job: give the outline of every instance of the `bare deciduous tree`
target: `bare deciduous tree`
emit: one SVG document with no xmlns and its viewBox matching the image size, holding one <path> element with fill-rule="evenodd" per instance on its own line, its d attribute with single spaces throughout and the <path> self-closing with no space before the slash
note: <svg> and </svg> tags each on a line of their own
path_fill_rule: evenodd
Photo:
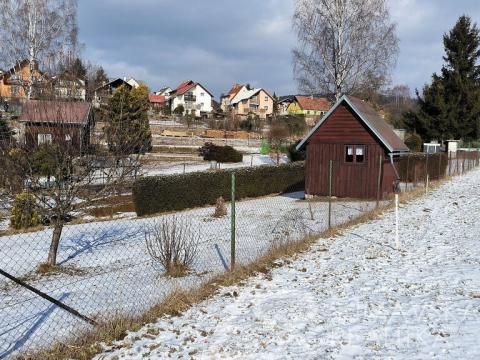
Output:
<svg viewBox="0 0 480 360">
<path fill-rule="evenodd" d="M 30 66 L 30 76 L 25 86 L 28 99 L 32 97 L 36 79 L 34 75 L 36 64 L 41 64 L 46 68 L 53 69 L 57 63 L 73 60 L 76 56 L 77 48 L 77 25 L 76 20 L 77 4 L 76 0 L 0 0 L 0 41 L 2 48 L 0 61 L 8 67 L 18 65 L 25 60 L 29 60 Z"/>
<path fill-rule="evenodd" d="M 80 114 L 83 120 L 83 113 L 78 109 L 89 105 L 84 103 L 49 101 L 32 101 L 28 103 L 25 118 L 32 114 L 36 117 L 37 125 L 32 120 L 25 124 L 24 141 L 0 152 L 0 165 L 5 169 L 0 186 L 6 191 L 5 198 L 13 199 L 16 193 L 24 191 L 32 195 L 35 200 L 35 210 L 41 217 L 44 223 L 51 225 L 53 230 L 47 261 L 48 266 L 57 266 L 57 253 L 64 226 L 73 216 L 80 214 L 90 207 L 101 202 L 128 187 L 139 171 L 139 155 L 123 152 L 113 153 L 104 147 L 105 136 L 93 137 L 88 129 L 92 130 L 93 123 L 86 123 L 83 128 L 75 127 Z"/>
<path fill-rule="evenodd" d="M 298 39 L 299 44 L 293 51 L 294 69 L 295 75 L 301 89 L 310 93 L 320 93 L 333 94 L 337 100 L 344 94 L 357 92 L 370 83 L 372 78 L 384 82 L 388 79 L 390 71 L 395 63 L 398 52 L 398 39 L 396 35 L 396 26 L 391 21 L 385 0 L 296 0 L 296 6 L 293 18 L 293 23 Z"/>
</svg>

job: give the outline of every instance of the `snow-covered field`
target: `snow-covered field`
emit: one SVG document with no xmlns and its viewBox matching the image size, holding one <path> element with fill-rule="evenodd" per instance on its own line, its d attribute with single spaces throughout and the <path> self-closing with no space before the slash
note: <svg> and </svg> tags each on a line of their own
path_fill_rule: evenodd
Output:
<svg viewBox="0 0 480 360">
<path fill-rule="evenodd" d="M 424 197 L 400 208 L 400 251 L 395 248 L 393 227 L 394 215 L 391 211 L 378 219 L 350 229 L 336 238 L 321 240 L 307 253 L 299 255 L 292 261 L 281 261 L 282 266 L 265 275 L 259 275 L 248 280 L 245 285 L 223 288 L 218 295 L 194 307 L 179 317 L 165 317 L 128 336 L 95 359 L 163 359 L 168 358 L 189 359 L 319 359 L 384 358 L 425 359 L 480 359 L 480 222 L 480 171 L 476 170 L 464 176 L 456 178 Z"/>
<path fill-rule="evenodd" d="M 38 265 L 46 260 L 52 229 L 0 237 L 0 268 L 26 280 L 30 284 L 72 307 L 88 317 L 105 318 L 118 314 L 138 314 L 158 303 L 176 286 L 197 286 L 212 276 L 228 269 L 230 262 L 230 217 L 213 219 L 214 207 L 208 207 L 155 217 L 136 219 L 125 219 L 65 226 L 58 254 L 58 262 L 66 273 L 40 275 L 35 272 Z M 307 202 L 299 200 L 304 193 L 288 194 L 238 202 L 236 207 L 237 219 L 237 263 L 247 263 L 262 255 L 275 243 L 290 238 L 295 239 L 310 233 L 318 233 L 326 229 L 328 204 L 323 202 L 312 203 L 313 219 Z M 84 322 L 0 276 L 0 358 L 7 357 L 22 349 L 32 350 L 75 335 L 87 326 Z M 191 273 L 184 278 L 173 279 L 163 276 L 163 270 L 150 259 L 145 243 L 145 235 L 160 218 L 175 216 L 186 221 L 200 234 L 199 252 Z M 376 204 L 365 202 L 338 202 L 333 205 L 333 219 L 335 223 L 342 223 L 358 216 Z"/>
<path fill-rule="evenodd" d="M 161 164 L 147 165 L 142 168 L 141 175 L 151 176 L 177 174 L 209 170 L 212 165 L 208 162 L 192 163 L 186 162 L 185 164 L 181 163 L 174 164 L 166 162 Z M 276 165 L 276 159 L 274 159 L 268 155 L 254 154 L 249 155 L 244 155 L 242 163 L 223 163 L 218 165 L 222 169 L 240 168 L 245 167 L 267 165 Z M 285 155 L 281 155 L 279 159 L 281 164 L 289 163 L 289 158 Z"/>
</svg>

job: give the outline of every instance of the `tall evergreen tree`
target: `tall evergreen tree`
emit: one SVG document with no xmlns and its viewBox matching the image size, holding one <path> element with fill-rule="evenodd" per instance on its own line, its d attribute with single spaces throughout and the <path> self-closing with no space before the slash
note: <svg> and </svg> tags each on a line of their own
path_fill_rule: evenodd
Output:
<svg viewBox="0 0 480 360">
<path fill-rule="evenodd" d="M 102 117 L 107 124 L 105 128 L 105 132 L 110 151 L 118 155 L 123 155 L 137 153 L 143 153 L 151 150 L 151 135 L 148 118 L 148 89 L 145 85 L 131 90 L 124 86 L 116 90 L 109 100 L 108 105 L 102 110 Z"/>
<path fill-rule="evenodd" d="M 449 33 L 444 35 L 443 39 L 445 54 L 443 58 L 445 62 L 440 75 L 434 74 L 430 85 L 426 85 L 423 90 L 423 97 L 417 92 L 419 111 L 415 112 L 410 112 L 405 115 L 405 123 L 410 129 L 414 130 L 426 140 L 436 139 L 443 140 L 450 138 L 463 139 L 467 141 L 480 138 L 480 68 L 477 64 L 480 54 L 480 41 L 479 30 L 476 24 L 472 24 L 471 19 L 466 16 L 461 16 L 454 27 Z"/>
<path fill-rule="evenodd" d="M 1 112 L 0 113 L 0 147 L 9 144 L 12 139 L 13 134 L 6 121 Z"/>
</svg>

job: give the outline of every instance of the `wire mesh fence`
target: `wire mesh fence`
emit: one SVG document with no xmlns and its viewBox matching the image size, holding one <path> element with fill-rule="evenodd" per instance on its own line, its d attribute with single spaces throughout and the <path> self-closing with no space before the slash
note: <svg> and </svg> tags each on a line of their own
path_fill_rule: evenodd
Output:
<svg viewBox="0 0 480 360">
<path fill-rule="evenodd" d="M 93 329 L 95 325 L 113 318 L 140 315 L 167 297 L 174 289 L 199 287 L 214 276 L 230 270 L 233 262 L 238 266 L 248 265 L 277 246 L 320 234 L 332 226 L 341 225 L 362 215 L 378 206 L 388 206 L 393 202 L 389 196 L 378 202 L 374 199 L 347 199 L 335 198 L 335 193 L 310 199 L 305 197 L 305 191 L 292 192 L 226 202 L 219 199 L 212 205 L 142 217 L 128 210 L 116 218 L 92 217 L 91 212 L 76 213 L 74 219 L 65 224 L 58 247 L 57 267 L 45 266 L 55 228 L 48 225 L 39 225 L 28 229 L 16 230 L 9 228 L 12 205 L 6 197 L 2 198 L 3 214 L 0 231 L 0 268 L 4 273 L 0 278 L 0 358 L 8 358 L 23 352 L 33 352 L 79 335 L 85 330 Z M 401 159 L 397 166 L 401 171 L 404 161 L 406 170 L 400 172 L 404 190 L 420 185 L 423 180 L 422 173 L 429 177 L 427 159 L 410 156 Z M 437 172 L 438 178 L 461 173 L 479 165 L 479 152 L 460 152 L 457 157 L 448 157 L 448 165 Z M 233 178 L 231 187 L 222 198 L 231 199 L 239 180 Z M 326 171 L 319 175 L 330 181 L 333 174 Z M 124 188 L 123 199 L 128 202 L 130 198 L 129 190 Z M 437 160 L 428 159 L 432 163 L 445 161 L 445 154 Z M 378 174 L 372 173 L 369 178 L 377 179 Z M 66 306 L 61 307 L 52 299 Z M 410 177 L 412 170 L 417 175 Z M 90 209 L 99 206 L 93 203 Z"/>
</svg>

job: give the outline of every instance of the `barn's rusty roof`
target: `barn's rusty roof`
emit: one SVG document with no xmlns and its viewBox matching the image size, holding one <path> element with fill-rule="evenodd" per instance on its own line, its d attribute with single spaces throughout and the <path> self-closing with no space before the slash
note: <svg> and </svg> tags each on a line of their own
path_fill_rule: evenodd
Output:
<svg viewBox="0 0 480 360">
<path fill-rule="evenodd" d="M 316 125 L 298 145 L 297 149 L 302 148 L 308 140 L 317 130 L 341 104 L 346 103 L 358 116 L 388 150 L 393 153 L 408 152 L 408 148 L 381 116 L 367 103 L 355 97 L 344 95 Z"/>
<path fill-rule="evenodd" d="M 89 120 L 89 115 L 92 109 L 91 103 L 85 102 L 48 101 L 44 100 L 31 100 L 26 103 L 18 120 L 22 122 L 41 123 L 66 124 L 87 125 Z"/>
</svg>

